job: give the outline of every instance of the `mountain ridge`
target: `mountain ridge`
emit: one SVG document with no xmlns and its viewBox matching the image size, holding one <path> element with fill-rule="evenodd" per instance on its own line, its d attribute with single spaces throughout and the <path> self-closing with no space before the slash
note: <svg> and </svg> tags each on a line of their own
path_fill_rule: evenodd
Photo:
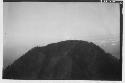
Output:
<svg viewBox="0 0 125 83">
<path fill-rule="evenodd" d="M 6 68 L 3 72 L 3 79 L 21 79 L 32 80 L 30 79 L 38 80 L 55 79 L 59 80 L 63 79 L 68 80 L 66 79 L 71 80 L 71 79 L 75 80 L 121 80 L 121 69 L 119 60 L 110 54 L 105 52 L 105 51 L 98 46 L 91 42 L 84 41 L 80 40 L 66 40 L 68 41 L 63 41 L 56 43 L 48 44 L 47 46 L 39 47 L 35 47 L 30 50 L 18 59 L 11 65 Z"/>
</svg>

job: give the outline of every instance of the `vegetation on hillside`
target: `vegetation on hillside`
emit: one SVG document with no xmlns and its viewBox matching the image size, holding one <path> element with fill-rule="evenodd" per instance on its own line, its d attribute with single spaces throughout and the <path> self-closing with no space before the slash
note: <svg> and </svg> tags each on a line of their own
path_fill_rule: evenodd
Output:
<svg viewBox="0 0 125 83">
<path fill-rule="evenodd" d="M 46 46 L 40 47 L 35 47 L 30 50 L 18 59 L 11 65 L 6 68 L 3 72 L 3 79 L 14 79 L 33 80 L 45 80 L 49 79 L 50 80 L 63 80 L 61 79 L 68 80 L 121 80 L 122 78 L 122 73 L 121 75 L 122 68 L 121 70 L 121 65 L 118 59 L 111 55 L 112 54 L 107 53 L 101 48 L 93 43 L 84 41 L 76 40 L 66 40 L 68 41 L 63 41 L 56 43 L 50 44 Z"/>
</svg>

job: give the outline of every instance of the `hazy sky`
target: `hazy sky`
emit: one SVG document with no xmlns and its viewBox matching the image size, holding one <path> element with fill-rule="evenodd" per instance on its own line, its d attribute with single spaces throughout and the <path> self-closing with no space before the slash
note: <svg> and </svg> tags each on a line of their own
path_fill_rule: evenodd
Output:
<svg viewBox="0 0 125 83">
<path fill-rule="evenodd" d="M 55 2 L 50 3 L 42 2 L 6 2 L 3 7 L 4 27 L 4 54 L 5 60 L 8 56 L 10 60 L 11 59 L 16 56 L 22 55 L 26 49 L 29 50 L 32 46 L 39 45 L 44 45 L 53 42 L 70 39 L 86 40 L 90 40 L 94 41 L 100 39 L 113 39 L 111 38 L 118 40 L 119 38 L 119 31 L 120 26 L 119 21 L 120 23 L 119 12 L 119 4 L 117 3 L 101 3 L 103 4 L 97 3 L 69 2 L 53 3 Z"/>
</svg>

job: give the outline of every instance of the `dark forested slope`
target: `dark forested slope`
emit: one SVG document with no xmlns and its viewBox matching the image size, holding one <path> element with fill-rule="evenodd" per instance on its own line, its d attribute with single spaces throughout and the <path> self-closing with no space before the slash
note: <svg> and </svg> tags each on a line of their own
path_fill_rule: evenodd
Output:
<svg viewBox="0 0 125 83">
<path fill-rule="evenodd" d="M 33 48 L 17 60 L 11 65 L 6 68 L 3 72 L 3 78 L 6 79 L 16 79 L 37 80 L 41 80 L 54 79 L 54 80 L 58 79 L 77 80 L 121 80 L 121 65 L 118 59 L 114 57 L 110 54 L 109 53 L 105 53 L 105 51 L 98 46 L 95 45 L 95 44 L 84 41 L 76 40 L 66 40 L 68 41 L 64 41 L 47 45 L 47 46 Z"/>
</svg>

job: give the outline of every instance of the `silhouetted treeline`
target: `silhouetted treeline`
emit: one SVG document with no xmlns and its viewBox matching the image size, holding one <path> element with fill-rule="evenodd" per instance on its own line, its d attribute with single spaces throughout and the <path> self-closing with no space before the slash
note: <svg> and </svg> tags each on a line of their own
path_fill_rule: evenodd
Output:
<svg viewBox="0 0 125 83">
<path fill-rule="evenodd" d="M 18 59 L 11 65 L 6 68 L 3 72 L 3 78 L 6 79 L 11 79 L 36 80 L 63 80 L 61 79 L 68 80 L 122 80 L 122 75 L 121 71 L 122 71 L 120 62 L 119 61 L 119 60 L 110 54 L 105 52 L 105 51 L 95 44 L 84 41 L 76 40 L 66 40 L 68 41 L 64 41 L 47 45 L 47 46 L 33 48 L 30 50 L 25 54 Z"/>
</svg>

